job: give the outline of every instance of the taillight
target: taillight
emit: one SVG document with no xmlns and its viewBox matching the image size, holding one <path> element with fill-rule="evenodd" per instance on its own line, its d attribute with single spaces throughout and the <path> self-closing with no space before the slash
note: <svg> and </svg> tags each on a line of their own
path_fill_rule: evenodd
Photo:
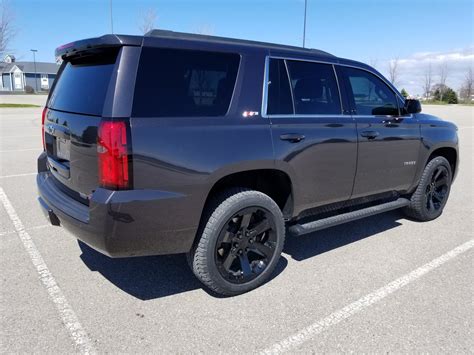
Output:
<svg viewBox="0 0 474 355">
<path fill-rule="evenodd" d="M 48 109 L 49 108 L 45 107 L 44 108 L 42 112 L 42 119 L 41 123 L 42 131 L 42 141 L 43 149 L 46 150 L 45 142 L 45 138 L 44 125 L 46 116 Z"/>
<path fill-rule="evenodd" d="M 98 142 L 97 146 L 99 169 L 99 180 L 100 186 L 110 189 L 126 189 L 130 187 L 129 172 L 129 165 L 127 141 L 127 127 L 125 121 L 102 121 L 99 126 L 98 135 Z"/>
</svg>

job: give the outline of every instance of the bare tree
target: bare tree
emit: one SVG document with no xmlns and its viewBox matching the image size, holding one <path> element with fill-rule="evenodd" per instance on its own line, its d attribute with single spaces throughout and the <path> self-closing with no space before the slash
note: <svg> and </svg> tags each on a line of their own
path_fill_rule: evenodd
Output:
<svg viewBox="0 0 474 355">
<path fill-rule="evenodd" d="M 214 35 L 214 28 L 212 25 L 206 24 L 202 24 L 196 28 L 194 32 L 197 34 L 206 35 Z"/>
<path fill-rule="evenodd" d="M 473 99 L 472 95 L 474 94 L 474 77 L 473 68 L 469 67 L 468 71 L 467 71 L 463 85 L 460 92 L 463 99 L 471 101 Z"/>
<path fill-rule="evenodd" d="M 0 56 L 3 57 L 10 48 L 9 47 L 17 33 L 17 31 L 14 25 L 14 14 L 10 4 L 10 0 L 0 0 Z"/>
<path fill-rule="evenodd" d="M 430 61 L 424 75 L 424 87 L 423 85 L 424 95 L 427 100 L 429 98 L 432 86 L 432 65 Z"/>
<path fill-rule="evenodd" d="M 388 67 L 389 73 L 389 79 L 391 83 L 395 86 L 397 86 L 398 82 L 399 72 L 399 59 L 398 57 L 389 61 L 389 69 Z"/>
<path fill-rule="evenodd" d="M 443 61 L 440 66 L 439 68 L 440 84 L 440 100 L 443 101 L 443 97 L 446 91 L 446 83 L 448 75 L 448 66 L 446 61 Z"/>
<path fill-rule="evenodd" d="M 378 59 L 376 58 L 370 58 L 369 62 L 368 64 L 372 67 L 376 69 L 377 69 L 378 63 Z"/>
<path fill-rule="evenodd" d="M 142 33 L 145 34 L 151 30 L 155 28 L 155 24 L 157 19 L 157 14 L 155 9 L 153 8 L 149 8 L 144 11 L 144 12 L 140 13 L 140 23 L 139 28 Z"/>
</svg>

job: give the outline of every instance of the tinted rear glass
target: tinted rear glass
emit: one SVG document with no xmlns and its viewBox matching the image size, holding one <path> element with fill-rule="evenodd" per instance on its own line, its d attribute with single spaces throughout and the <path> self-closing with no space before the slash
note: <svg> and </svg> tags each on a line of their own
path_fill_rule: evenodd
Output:
<svg viewBox="0 0 474 355">
<path fill-rule="evenodd" d="M 216 116 L 225 115 L 229 107 L 236 79 L 240 58 L 238 54 L 169 49 L 144 47 L 142 51 L 136 83 L 133 108 L 133 116 L 137 117 Z"/>
<path fill-rule="evenodd" d="M 341 104 L 338 87 L 334 71 L 332 65 L 312 62 L 296 61 L 287 60 L 287 64 L 290 76 L 293 93 L 296 114 L 342 114 Z"/>
<path fill-rule="evenodd" d="M 117 54 L 117 50 L 112 51 L 103 52 L 66 62 L 62 71 L 56 83 L 48 103 L 48 107 L 62 111 L 100 116 L 102 115 L 103 107 L 109 84 L 115 65 Z"/>
<path fill-rule="evenodd" d="M 269 70 L 268 99 L 267 114 L 293 114 L 293 104 L 291 90 L 288 76 L 284 60 L 280 59 L 274 59 L 270 59 Z"/>
</svg>

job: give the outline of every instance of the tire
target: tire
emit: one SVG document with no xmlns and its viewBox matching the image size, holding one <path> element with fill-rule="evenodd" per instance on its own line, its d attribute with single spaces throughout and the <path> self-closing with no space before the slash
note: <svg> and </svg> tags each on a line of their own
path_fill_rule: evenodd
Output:
<svg viewBox="0 0 474 355">
<path fill-rule="evenodd" d="M 261 192 L 240 188 L 234 188 L 226 191 L 218 196 L 210 205 L 204 216 L 202 232 L 200 238 L 192 250 L 188 253 L 187 258 L 196 277 L 208 288 L 217 294 L 227 296 L 242 294 L 260 286 L 268 280 L 277 265 L 283 248 L 285 237 L 285 225 L 281 210 L 275 202 L 268 196 Z"/>
<path fill-rule="evenodd" d="M 410 198 L 410 204 L 403 210 L 407 216 L 419 221 L 429 221 L 438 218 L 442 213 L 449 196 L 452 178 L 452 174 L 451 167 L 448 161 L 443 157 L 438 156 L 429 161 L 424 170 L 417 188 Z"/>
</svg>

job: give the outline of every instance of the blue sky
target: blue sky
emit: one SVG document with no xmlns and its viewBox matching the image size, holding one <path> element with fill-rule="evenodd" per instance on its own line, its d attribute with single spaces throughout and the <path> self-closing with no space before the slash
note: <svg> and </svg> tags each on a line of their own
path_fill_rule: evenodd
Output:
<svg viewBox="0 0 474 355">
<path fill-rule="evenodd" d="M 417 74 L 428 61 L 433 63 L 435 71 L 439 61 L 448 61 L 451 74 L 451 86 L 459 85 L 463 68 L 472 65 L 472 54 L 474 46 L 474 0 L 325 0 L 308 0 L 307 29 L 307 46 L 326 50 L 336 55 L 372 63 L 385 74 L 389 59 L 400 58 L 401 68 L 406 67 L 406 71 L 402 73 L 399 85 L 410 87 L 415 91 L 415 84 L 410 84 L 411 74 Z M 304 0 L 239 0 L 201 1 L 163 0 L 147 1 L 113 0 L 114 33 L 140 34 L 139 29 L 141 14 L 149 8 L 154 8 L 157 14 L 156 28 L 193 32 L 205 30 L 215 35 L 249 39 L 296 45 L 301 45 L 302 39 Z M 32 60 L 30 48 L 38 49 L 37 61 L 53 61 L 55 47 L 79 39 L 110 33 L 109 0 L 10 0 L 19 33 L 10 47 L 20 60 Z"/>
</svg>

